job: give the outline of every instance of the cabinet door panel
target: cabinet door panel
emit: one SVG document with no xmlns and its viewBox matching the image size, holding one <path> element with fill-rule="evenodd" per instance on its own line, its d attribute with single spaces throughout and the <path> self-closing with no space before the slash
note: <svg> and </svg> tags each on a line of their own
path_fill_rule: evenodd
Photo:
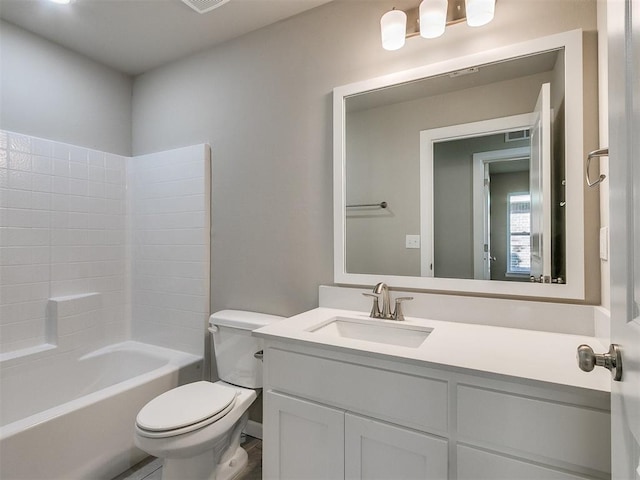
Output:
<svg viewBox="0 0 640 480">
<path fill-rule="evenodd" d="M 448 449 L 446 440 L 355 415 L 347 413 L 345 417 L 345 478 L 349 480 L 405 480 L 428 479 L 447 479 Z"/>
<path fill-rule="evenodd" d="M 344 412 L 310 402 L 267 391 L 265 398 L 265 423 L 263 479 L 296 480 L 314 479 L 339 480 L 344 478 Z"/>
<path fill-rule="evenodd" d="M 464 446 L 458 446 L 458 480 L 586 480 L 593 477 L 584 477 L 577 474 L 572 474 L 510 458 Z"/>
<path fill-rule="evenodd" d="M 610 417 L 609 412 L 489 390 L 470 386 L 458 385 L 458 439 L 463 442 L 533 460 L 541 463 L 556 464 L 565 468 L 583 467 L 605 473 L 610 471 L 610 449 L 602 446 L 610 445 Z M 598 441 L 583 441 L 586 439 L 598 439 Z"/>
</svg>

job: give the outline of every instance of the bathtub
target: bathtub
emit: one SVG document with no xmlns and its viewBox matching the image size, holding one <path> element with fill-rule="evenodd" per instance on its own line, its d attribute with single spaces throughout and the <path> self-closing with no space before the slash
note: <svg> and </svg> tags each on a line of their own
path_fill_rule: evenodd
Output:
<svg viewBox="0 0 640 480">
<path fill-rule="evenodd" d="M 71 354 L 43 356 L 40 362 L 29 362 L 29 368 L 22 368 L 20 363 L 2 369 L 0 376 L 0 476 L 3 480 L 20 479 L 111 479 L 147 456 L 133 446 L 133 436 L 135 417 L 142 406 L 159 394 L 178 385 L 202 379 L 202 357 L 137 342 L 128 341 L 106 347 L 77 358 L 72 358 Z"/>
</svg>

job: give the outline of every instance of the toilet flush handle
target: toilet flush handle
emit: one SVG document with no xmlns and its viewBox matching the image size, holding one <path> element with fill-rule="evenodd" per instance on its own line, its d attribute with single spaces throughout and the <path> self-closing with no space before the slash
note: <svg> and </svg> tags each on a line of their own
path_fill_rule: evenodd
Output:
<svg viewBox="0 0 640 480">
<path fill-rule="evenodd" d="M 259 360 L 262 361 L 263 361 L 263 357 L 264 355 L 263 350 L 257 351 L 259 352 L 254 353 L 254 357 Z"/>
</svg>

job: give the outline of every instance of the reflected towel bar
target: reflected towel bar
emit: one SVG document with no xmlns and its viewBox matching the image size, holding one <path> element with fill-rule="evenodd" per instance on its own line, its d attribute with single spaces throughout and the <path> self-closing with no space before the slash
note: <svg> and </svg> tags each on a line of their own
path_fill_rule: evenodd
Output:
<svg viewBox="0 0 640 480">
<path fill-rule="evenodd" d="M 601 173 L 596 180 L 592 181 L 589 176 L 589 171 L 590 163 L 593 158 L 596 158 L 609 155 L 609 151 L 607 147 L 602 149 L 596 150 L 589 153 L 586 162 L 585 172 L 586 178 L 586 182 L 589 187 L 594 187 L 602 182 L 607 176 Z"/>
<path fill-rule="evenodd" d="M 384 209 L 388 206 L 387 202 L 384 201 L 380 203 L 368 204 L 360 204 L 346 205 L 346 208 L 367 207 L 379 207 Z"/>
</svg>

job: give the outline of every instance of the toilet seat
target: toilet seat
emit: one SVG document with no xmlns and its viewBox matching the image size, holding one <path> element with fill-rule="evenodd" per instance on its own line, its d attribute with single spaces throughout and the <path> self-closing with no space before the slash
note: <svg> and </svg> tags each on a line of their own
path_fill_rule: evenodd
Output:
<svg viewBox="0 0 640 480">
<path fill-rule="evenodd" d="M 236 389 L 219 383 L 201 381 L 185 385 L 166 392 L 152 400 L 140 410 L 136 419 L 136 429 L 141 436 L 152 438 L 161 438 L 179 435 L 197 430 L 215 422 L 222 418 L 233 409 L 238 393 Z"/>
</svg>

